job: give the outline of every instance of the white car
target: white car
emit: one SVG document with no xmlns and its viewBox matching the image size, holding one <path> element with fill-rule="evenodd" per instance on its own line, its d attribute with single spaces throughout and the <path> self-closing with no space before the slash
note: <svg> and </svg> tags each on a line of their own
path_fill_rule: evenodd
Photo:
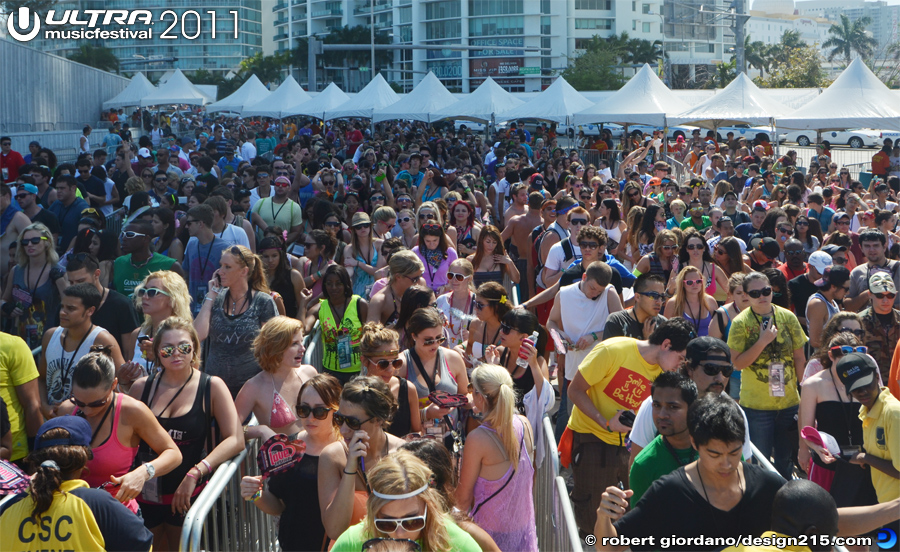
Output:
<svg viewBox="0 0 900 552">
<path fill-rule="evenodd" d="M 825 131 L 821 133 L 822 140 L 827 140 L 833 145 L 847 145 L 852 148 L 881 147 L 882 143 L 882 131 L 870 129 L 852 129 L 840 131 Z M 816 130 L 798 130 L 788 132 L 783 134 L 779 134 L 779 142 L 793 142 L 803 147 L 813 145 L 816 140 Z"/>
</svg>

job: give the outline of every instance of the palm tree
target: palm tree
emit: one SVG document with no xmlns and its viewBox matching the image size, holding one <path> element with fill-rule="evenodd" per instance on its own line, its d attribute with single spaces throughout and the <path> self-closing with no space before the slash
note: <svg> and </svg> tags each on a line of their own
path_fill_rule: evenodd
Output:
<svg viewBox="0 0 900 552">
<path fill-rule="evenodd" d="M 70 60 L 99 69 L 106 71 L 118 71 L 119 65 L 119 61 L 111 49 L 101 46 L 94 46 L 83 43 L 79 49 L 68 57 Z"/>
<path fill-rule="evenodd" d="M 769 70 L 772 59 L 773 47 L 768 45 L 761 41 L 751 41 L 749 34 L 745 39 L 744 46 L 746 63 L 749 67 L 756 68 L 763 74 Z"/>
<path fill-rule="evenodd" d="M 868 16 L 862 17 L 852 22 L 845 14 L 841 14 L 841 21 L 831 26 L 828 31 L 831 37 L 822 44 L 823 48 L 831 48 L 827 58 L 830 62 L 837 57 L 842 57 L 848 66 L 852 60 L 852 55 L 854 51 L 865 60 L 872 56 L 877 45 L 877 41 L 866 33 L 866 28 L 872 21 Z"/>
<path fill-rule="evenodd" d="M 780 40 L 777 44 L 768 47 L 769 64 L 776 62 L 783 64 L 787 63 L 793 51 L 805 47 L 806 43 L 801 39 L 799 31 L 789 30 L 784 32 Z"/>
<path fill-rule="evenodd" d="M 627 43 L 627 49 L 625 55 L 625 61 L 629 63 L 642 65 L 646 63 L 654 66 L 663 55 L 661 45 L 661 41 L 657 40 L 652 42 L 644 39 L 630 39 Z"/>
<path fill-rule="evenodd" d="M 736 78 L 736 57 L 732 57 L 731 61 L 727 63 L 722 63 L 715 65 L 714 71 L 710 76 L 708 83 L 710 88 L 724 88 Z"/>
</svg>

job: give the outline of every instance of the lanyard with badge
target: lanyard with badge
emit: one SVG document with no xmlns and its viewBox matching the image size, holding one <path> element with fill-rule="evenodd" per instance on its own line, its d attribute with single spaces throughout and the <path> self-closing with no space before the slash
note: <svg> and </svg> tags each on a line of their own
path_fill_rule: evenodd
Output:
<svg viewBox="0 0 900 552">
<path fill-rule="evenodd" d="M 346 314 L 351 302 L 348 300 L 340 317 L 337 316 L 337 309 L 329 305 L 335 324 L 336 349 L 339 367 L 342 370 L 351 368 L 352 364 L 352 354 L 350 329 L 343 327 Z"/>
<path fill-rule="evenodd" d="M 766 346 L 763 352 L 769 351 L 768 376 L 769 395 L 773 397 L 785 397 L 785 367 L 784 363 L 780 361 L 781 357 L 781 349 L 777 337 Z M 761 321 L 754 311 L 750 310 L 754 317 L 761 324 L 761 332 L 767 331 L 771 324 L 775 324 L 776 320 L 774 306 L 772 316 L 764 316 Z"/>
</svg>

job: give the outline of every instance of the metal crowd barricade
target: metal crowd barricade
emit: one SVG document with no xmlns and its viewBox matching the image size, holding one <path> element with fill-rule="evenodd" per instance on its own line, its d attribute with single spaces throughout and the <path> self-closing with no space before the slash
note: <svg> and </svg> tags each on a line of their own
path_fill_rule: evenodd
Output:
<svg viewBox="0 0 900 552">
<path fill-rule="evenodd" d="M 124 219 L 127 213 L 127 209 L 123 207 L 106 216 L 106 228 L 112 235 L 117 236 L 121 233 Z"/>
<path fill-rule="evenodd" d="M 672 167 L 673 172 L 672 174 L 675 180 L 680 184 L 690 177 L 690 173 L 683 164 L 670 155 L 666 154 L 663 159 Z"/>
<path fill-rule="evenodd" d="M 240 550 L 278 551 L 277 532 L 275 518 L 266 514 L 240 496 L 240 483 L 242 476 L 255 476 L 260 474 L 256 460 L 259 444 L 255 438 L 238 455 L 219 466 L 186 515 L 182 531 L 179 551 L 183 552 L 204 550 L 208 552 Z M 259 425 L 254 416 L 249 425 Z"/>
<path fill-rule="evenodd" d="M 317 320 L 312 332 L 306 338 L 304 358 L 304 363 L 312 366 L 321 372 L 323 369 L 323 348 L 321 326 Z"/>
<path fill-rule="evenodd" d="M 552 425 L 549 416 L 545 414 L 542 420 L 543 428 L 542 438 L 535 444 L 543 449 L 544 461 L 535 473 L 533 496 L 535 516 L 539 549 L 543 551 L 582 551 L 580 540 L 565 481 L 559 474 L 559 458 Z"/>
<path fill-rule="evenodd" d="M 599 163 L 601 160 L 607 163 L 614 176 L 617 170 L 619 156 L 622 152 L 619 150 L 606 150 L 602 152 L 592 148 L 579 148 L 577 150 L 579 157 L 585 165 L 592 164 L 599 170 Z"/>
<path fill-rule="evenodd" d="M 871 173 L 871 161 L 866 161 L 866 162 L 843 165 L 844 168 L 848 168 L 850 172 L 851 179 L 858 180 L 861 173 Z"/>
</svg>

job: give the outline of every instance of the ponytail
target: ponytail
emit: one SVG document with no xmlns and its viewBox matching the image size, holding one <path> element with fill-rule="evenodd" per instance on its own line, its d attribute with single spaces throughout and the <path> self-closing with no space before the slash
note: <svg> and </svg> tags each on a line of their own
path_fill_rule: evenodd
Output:
<svg viewBox="0 0 900 552">
<path fill-rule="evenodd" d="M 235 245 L 223 252 L 230 254 L 234 261 L 248 268 L 248 286 L 250 290 L 268 294 L 270 291 L 267 278 L 260 257 L 252 252 L 249 248 L 239 245 Z"/>
<path fill-rule="evenodd" d="M 474 390 L 483 396 L 487 403 L 484 419 L 496 432 L 513 466 L 518 465 L 520 449 L 519 441 L 514 428 L 513 421 L 516 415 L 516 393 L 513 387 L 513 381 L 508 371 L 504 368 L 496 365 L 482 364 L 472 372 L 472 381 Z"/>
<path fill-rule="evenodd" d="M 52 504 L 54 492 L 59 489 L 63 481 L 62 474 L 58 465 L 54 460 L 46 460 L 39 465 L 31 479 L 31 494 L 34 505 L 32 512 L 32 517 L 36 524 L 39 522 L 41 514 L 49 509 Z"/>
<path fill-rule="evenodd" d="M 30 496 L 34 503 L 32 514 L 36 524 L 43 513 L 50 509 L 53 501 L 54 493 L 58 491 L 64 480 L 77 474 L 93 457 L 89 447 L 76 445 L 56 445 L 32 451 L 27 459 L 28 464 L 35 470 L 30 482 Z M 42 435 L 43 439 L 49 440 L 70 438 L 70 432 L 64 428 L 54 428 L 48 430 Z"/>
</svg>

